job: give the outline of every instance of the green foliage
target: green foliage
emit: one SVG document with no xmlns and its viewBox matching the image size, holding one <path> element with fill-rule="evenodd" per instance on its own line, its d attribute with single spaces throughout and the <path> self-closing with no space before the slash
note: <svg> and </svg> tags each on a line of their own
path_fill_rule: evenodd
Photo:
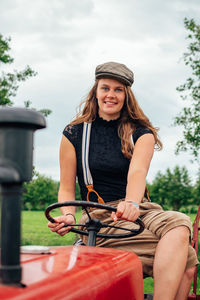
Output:
<svg viewBox="0 0 200 300">
<path fill-rule="evenodd" d="M 6 73 L 2 71 L 0 75 L 0 106 L 12 106 L 14 103 L 12 99 L 12 98 L 16 96 L 17 91 L 19 87 L 18 83 L 26 80 L 29 78 L 37 75 L 37 72 L 33 71 L 30 67 L 31 66 L 26 66 L 24 70 L 20 71 L 15 70 L 11 73 Z M 11 49 L 9 44 L 11 40 L 11 38 L 4 38 L 0 33 L 0 63 L 5 64 L 10 64 L 14 62 L 14 60 L 9 54 L 10 49 Z M 43 109 L 39 111 L 46 116 L 48 116 L 51 112 L 51 110 L 47 109 Z M 26 101 L 25 103 L 25 107 L 30 108 L 31 101 Z"/>
<path fill-rule="evenodd" d="M 56 182 L 52 179 L 42 175 L 38 175 L 36 179 L 34 179 L 30 182 L 24 184 L 24 191 L 22 199 L 23 203 L 23 209 L 28 210 L 40 210 L 45 208 L 49 205 L 53 203 L 57 202 L 57 195 L 59 186 L 58 182 Z"/>
<path fill-rule="evenodd" d="M 52 111 L 48 109 L 40 109 L 42 110 L 37 110 L 37 111 L 41 113 L 46 117 L 50 114 L 51 114 Z M 33 110 L 36 110 L 35 108 L 31 107 L 32 102 L 28 100 L 29 101 L 24 101 L 24 104 L 26 108 L 29 108 Z"/>
<path fill-rule="evenodd" d="M 187 37 L 189 41 L 188 50 L 187 52 L 183 54 L 183 58 L 186 65 L 190 67 L 192 71 L 191 77 L 188 78 L 185 83 L 178 87 L 176 91 L 181 92 L 181 98 L 184 100 L 188 100 L 187 106 L 183 108 L 182 112 L 175 118 L 174 125 L 179 125 L 183 127 L 183 139 L 177 142 L 176 153 L 178 153 L 181 151 L 190 151 L 196 161 L 199 161 L 200 139 L 200 25 L 197 25 L 193 19 L 189 19 L 185 18 L 184 21 L 185 28 L 190 32 Z"/>
<path fill-rule="evenodd" d="M 199 168 L 198 176 L 196 182 L 194 186 L 193 193 L 194 202 L 197 204 L 200 202 L 200 170 Z"/>
<path fill-rule="evenodd" d="M 24 190 L 22 200 L 23 209 L 26 210 L 43 210 L 49 205 L 57 202 L 57 197 L 59 186 L 59 182 L 57 182 L 50 178 L 46 176 L 42 175 L 35 171 L 34 167 L 33 174 L 34 178 L 31 182 L 25 183 L 24 184 Z M 76 183 L 76 189 L 75 194 L 76 200 L 81 200 L 80 189 L 78 183 Z"/>
<path fill-rule="evenodd" d="M 162 205 L 165 209 L 165 206 L 167 209 L 167 201 L 165 193 L 167 188 L 167 180 L 165 175 L 164 175 L 159 171 L 156 176 L 151 185 L 149 184 L 147 184 L 148 189 L 149 191 L 150 197 L 152 201 Z"/>
<path fill-rule="evenodd" d="M 0 62 L 5 63 L 11 63 L 13 62 L 13 58 L 11 58 L 9 54 L 8 55 L 8 51 L 10 50 L 9 42 L 12 40 L 9 38 L 5 38 L 5 40 L 1 34 L 0 35 Z"/>
<path fill-rule="evenodd" d="M 36 76 L 37 72 L 33 71 L 28 65 L 24 70 L 19 72 L 15 70 L 14 71 L 13 73 L 7 73 L 3 72 L 1 73 L 0 82 L 0 105 L 3 106 L 9 105 L 9 106 L 13 105 L 11 98 L 15 96 L 19 86 L 18 82 L 24 81 L 30 77 L 35 76 Z M 9 38 L 5 38 L 5 40 L 1 34 L 0 35 L 0 62 L 4 64 L 9 64 L 13 63 L 14 59 L 8 53 L 10 49 L 9 43 L 11 39 Z"/>
<path fill-rule="evenodd" d="M 152 184 L 148 186 L 150 197 L 152 201 L 162 205 L 164 209 L 180 210 L 182 207 L 186 207 L 193 204 L 193 199 L 192 195 L 193 191 L 193 188 L 191 184 L 187 169 L 184 167 L 181 168 L 177 165 L 172 172 L 169 167 L 164 174 L 158 172 Z"/>
</svg>

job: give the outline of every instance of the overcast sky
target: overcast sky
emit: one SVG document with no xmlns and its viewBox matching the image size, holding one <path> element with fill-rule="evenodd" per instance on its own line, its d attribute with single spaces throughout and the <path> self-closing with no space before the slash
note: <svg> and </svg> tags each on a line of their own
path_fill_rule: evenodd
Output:
<svg viewBox="0 0 200 300">
<path fill-rule="evenodd" d="M 22 0 L 0 0 L 0 32 L 5 37 L 11 37 L 11 55 L 15 58 L 15 62 L 8 68 L 20 70 L 24 69 L 26 65 L 30 65 L 39 74 L 21 84 L 15 100 L 16 106 L 23 106 L 24 101 L 30 100 L 36 109 L 49 108 L 54 112 L 47 119 L 47 129 L 36 132 L 35 140 L 34 164 L 38 172 L 59 180 L 59 146 L 63 128 L 72 120 L 75 115 L 77 107 L 87 94 L 94 82 L 94 72 L 96 65 L 109 61 L 115 61 L 123 63 L 133 70 L 135 77 L 133 90 L 140 105 L 155 126 L 160 128 L 159 134 L 164 146 L 164 150 L 155 153 L 148 176 L 148 181 L 152 181 L 158 171 L 165 172 L 166 168 L 172 169 L 177 165 L 181 166 L 185 165 L 194 179 L 198 166 L 189 162 L 192 157 L 187 154 L 181 154 L 175 157 L 175 144 L 181 137 L 181 128 L 172 127 L 173 119 L 181 110 L 184 104 L 175 88 L 183 83 L 190 74 L 190 69 L 185 66 L 181 58 L 186 49 L 188 43 L 186 39 L 187 33 L 183 23 L 184 17 L 193 18 L 199 25 L 200 21 L 200 0 L 108 0 L 36 0 L 32 1 Z"/>
</svg>

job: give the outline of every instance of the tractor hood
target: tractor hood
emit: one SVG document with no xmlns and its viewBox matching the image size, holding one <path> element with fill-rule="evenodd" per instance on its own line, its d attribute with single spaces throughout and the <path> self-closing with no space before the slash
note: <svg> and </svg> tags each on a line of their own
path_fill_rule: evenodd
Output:
<svg viewBox="0 0 200 300">
<path fill-rule="evenodd" d="M 136 299 L 138 300 L 143 299 L 143 282 L 141 262 L 135 254 L 119 250 L 81 246 L 69 246 L 65 247 L 50 247 L 50 254 L 21 254 L 22 278 L 22 283 L 25 287 L 17 287 L 6 285 L 0 285 L 0 299 L 24 300 L 47 299 L 60 299 L 81 300 L 90 299 L 103 300 L 119 299 L 119 295 L 123 295 L 123 299 L 130 300 Z"/>
</svg>

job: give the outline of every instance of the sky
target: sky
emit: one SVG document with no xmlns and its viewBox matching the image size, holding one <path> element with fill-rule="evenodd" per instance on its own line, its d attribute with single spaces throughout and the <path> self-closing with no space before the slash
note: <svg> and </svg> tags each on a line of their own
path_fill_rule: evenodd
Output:
<svg viewBox="0 0 200 300">
<path fill-rule="evenodd" d="M 176 142 L 182 138 L 182 128 L 173 126 L 173 120 L 185 105 L 175 88 L 183 83 L 191 73 L 190 69 L 184 65 L 182 54 L 187 51 L 187 32 L 184 26 L 184 17 L 193 18 L 199 25 L 200 17 L 200 0 L 170 0 L 166 1 L 154 0 L 38 0 L 31 1 L 23 0 L 0 0 L 0 32 L 5 37 L 11 37 L 11 56 L 15 59 L 13 64 L 3 70 L 22 70 L 28 65 L 39 74 L 35 77 L 31 78 L 21 84 L 14 100 L 15 106 L 23 107 L 25 101 L 30 100 L 36 109 L 48 108 L 52 110 L 52 114 L 47 118 L 47 129 L 35 132 L 34 163 L 37 171 L 55 180 L 59 180 L 59 147 L 63 129 L 75 117 L 78 105 L 84 100 L 93 84 L 95 68 L 99 64 L 110 61 L 114 61 L 126 64 L 134 73 L 135 81 L 132 87 L 134 93 L 140 105 L 155 127 L 159 127 L 159 136 L 163 143 L 163 150 L 155 152 L 147 178 L 148 182 L 152 182 L 158 171 L 164 173 L 167 168 L 173 169 L 176 165 L 187 167 L 192 180 L 195 180 L 198 166 L 190 161 L 192 157 L 186 153 L 175 155 Z"/>
</svg>

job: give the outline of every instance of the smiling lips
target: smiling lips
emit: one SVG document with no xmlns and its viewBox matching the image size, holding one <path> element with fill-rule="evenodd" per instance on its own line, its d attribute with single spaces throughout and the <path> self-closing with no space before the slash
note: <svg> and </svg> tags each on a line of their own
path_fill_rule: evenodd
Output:
<svg viewBox="0 0 200 300">
<path fill-rule="evenodd" d="M 105 104 L 112 105 L 116 105 L 117 103 L 118 102 L 105 101 L 104 102 Z"/>
</svg>

